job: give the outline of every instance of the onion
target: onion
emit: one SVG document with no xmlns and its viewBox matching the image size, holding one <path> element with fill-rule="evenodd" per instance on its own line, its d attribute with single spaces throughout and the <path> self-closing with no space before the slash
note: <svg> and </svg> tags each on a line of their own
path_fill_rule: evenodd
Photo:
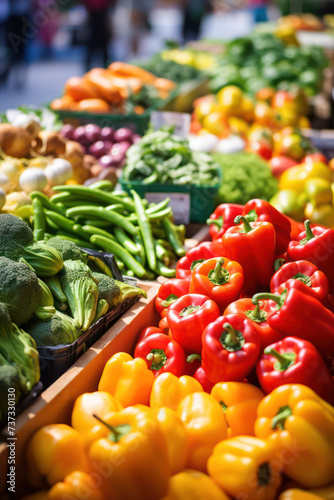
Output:
<svg viewBox="0 0 334 500">
<path fill-rule="evenodd" d="M 98 125 L 94 124 L 89 124 L 84 127 L 86 140 L 91 144 L 95 143 L 101 139 L 101 129 Z"/>
<path fill-rule="evenodd" d="M 46 156 L 50 155 L 59 156 L 65 153 L 66 147 L 66 141 L 59 133 L 54 131 L 43 130 L 37 135 L 35 149 L 37 153 Z"/>
<path fill-rule="evenodd" d="M 41 126 L 39 122 L 37 117 L 34 118 L 29 115 L 23 113 L 17 116 L 16 116 L 12 122 L 13 125 L 21 128 L 25 130 L 29 135 L 32 141 L 36 138 L 39 133 L 41 129 Z"/>
<path fill-rule="evenodd" d="M 132 144 L 128 141 L 122 141 L 114 145 L 112 149 L 114 148 L 116 152 L 120 151 L 124 152 L 124 155 L 126 152 Z"/>
<path fill-rule="evenodd" d="M 245 148 L 245 141 L 238 136 L 232 135 L 228 137 L 228 138 L 220 140 L 218 143 L 216 150 L 220 153 L 228 154 L 243 151 Z"/>
<path fill-rule="evenodd" d="M 11 183 L 9 178 L 5 173 L 1 172 L 0 173 L 0 186 L 5 193 L 7 193 L 10 189 Z"/>
<path fill-rule="evenodd" d="M 70 162 L 66 160 L 61 158 L 57 158 L 52 161 L 45 169 L 45 173 L 49 186 L 53 186 L 65 184 L 67 180 L 71 179 L 73 175 L 73 170 L 72 166 Z"/>
<path fill-rule="evenodd" d="M 188 137 L 189 142 L 189 146 L 192 151 L 196 151 L 205 152 L 207 153 L 212 151 L 216 146 L 219 141 L 218 137 L 212 134 L 206 134 L 201 136 L 199 135 L 193 135 L 193 134 Z"/>
<path fill-rule="evenodd" d="M 0 148 L 6 155 L 11 156 L 17 158 L 25 158 L 28 156 L 31 145 L 31 139 L 28 133 L 24 130 L 22 128 L 16 127 L 10 124 L 5 123 L 0 125 Z"/>
<path fill-rule="evenodd" d="M 83 146 L 82 146 L 77 142 L 68 140 L 66 144 L 66 149 L 65 154 L 61 156 L 70 162 L 73 168 L 79 167 L 83 164 L 84 152 Z"/>
<path fill-rule="evenodd" d="M 122 127 L 124 128 L 119 128 L 119 129 L 114 131 L 113 138 L 114 138 L 114 142 L 128 141 L 132 142 L 133 131 L 128 128 Z"/>
<path fill-rule="evenodd" d="M 112 154 L 102 156 L 99 160 L 99 164 L 103 166 L 104 168 L 107 167 L 120 167 L 124 159 L 124 155 L 119 153 L 116 155 L 117 154 L 110 155 Z"/>
<path fill-rule="evenodd" d="M 73 132 L 73 134 L 72 139 L 80 143 L 87 144 L 87 142 L 85 128 L 84 126 L 78 126 Z"/>
<path fill-rule="evenodd" d="M 0 211 L 5 204 L 6 202 L 6 194 L 4 190 L 0 187 Z"/>
<path fill-rule="evenodd" d="M 97 158 L 99 158 L 110 153 L 112 146 L 113 146 L 111 142 L 107 141 L 98 141 L 91 145 L 88 152 Z"/>
<path fill-rule="evenodd" d="M 69 124 L 66 124 L 61 128 L 60 132 L 62 136 L 70 140 L 74 139 L 73 138 L 73 134 L 75 130 L 75 128 L 73 125 Z"/>
<path fill-rule="evenodd" d="M 105 127 L 101 129 L 101 138 L 102 140 L 106 140 L 111 142 L 115 141 L 114 140 L 113 134 L 114 136 L 114 130 L 110 127 Z"/>
<path fill-rule="evenodd" d="M 132 139 L 132 143 L 134 144 L 140 141 L 142 137 L 138 134 L 133 134 Z"/>
<path fill-rule="evenodd" d="M 1 173 L 6 175 L 9 180 L 10 184 L 10 190 L 15 189 L 17 186 L 18 181 L 23 169 L 19 161 L 13 158 L 14 159 L 8 159 L 2 162 L 0 167 L 0 171 Z"/>
<path fill-rule="evenodd" d="M 27 168 L 21 175 L 19 181 L 20 187 L 27 193 L 34 191 L 43 191 L 47 184 L 47 178 L 43 169 L 32 167 L 34 168 Z"/>
</svg>

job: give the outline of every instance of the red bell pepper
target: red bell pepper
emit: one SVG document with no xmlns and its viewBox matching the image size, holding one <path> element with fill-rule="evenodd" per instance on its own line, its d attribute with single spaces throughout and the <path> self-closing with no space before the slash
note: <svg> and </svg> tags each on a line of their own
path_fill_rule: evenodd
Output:
<svg viewBox="0 0 334 500">
<path fill-rule="evenodd" d="M 190 283 L 189 280 L 184 280 L 175 278 L 166 280 L 160 287 L 155 301 L 155 307 L 158 313 L 162 316 L 162 312 L 168 308 L 172 303 L 180 297 L 184 295 L 189 293 L 189 287 Z"/>
<path fill-rule="evenodd" d="M 140 333 L 137 339 L 137 344 L 148 337 L 155 334 L 165 334 L 165 332 L 161 329 L 157 327 L 153 326 L 151 326 L 143 329 Z"/>
<path fill-rule="evenodd" d="M 255 365 L 260 353 L 260 340 L 257 332 L 252 322 L 248 319 L 236 314 L 222 316 L 207 326 L 203 333 L 202 341 L 203 345 L 202 352 L 202 366 L 208 378 L 212 383 L 216 383 L 226 381 L 240 381 L 247 377 L 247 376 Z"/>
<path fill-rule="evenodd" d="M 202 366 L 200 366 L 196 371 L 193 376 L 197 381 L 201 384 L 204 391 L 210 394 L 212 389 L 215 384 L 209 381 L 205 372 Z"/>
<path fill-rule="evenodd" d="M 173 338 L 178 341 L 187 352 L 200 354 L 202 346 L 202 334 L 207 325 L 217 319 L 220 313 L 218 307 L 215 302 L 211 300 L 206 296 L 198 294 L 188 294 L 180 298 L 169 307 L 167 314 L 167 321 Z"/>
<path fill-rule="evenodd" d="M 301 232 L 298 237 L 298 241 L 290 241 L 288 248 L 288 254 L 289 260 L 293 261 L 306 260 L 311 262 L 316 265 L 318 269 L 324 272 L 329 282 L 329 286 L 330 292 L 334 293 L 334 230 L 318 226 L 311 229 L 309 220 L 305 220 L 305 231 Z"/>
<path fill-rule="evenodd" d="M 304 230 L 304 224 L 300 222 L 295 221 L 295 220 L 289 217 L 288 218 L 291 224 L 291 239 L 292 241 L 297 239 L 298 235 Z"/>
<path fill-rule="evenodd" d="M 302 281 L 305 285 L 309 287 L 309 293 L 319 300 L 324 303 L 328 296 L 329 288 L 328 280 L 323 272 L 318 270 L 316 266 L 310 262 L 305 260 L 300 261 L 285 263 L 273 276 L 270 283 L 270 287 L 271 293 L 276 293 L 274 292 L 282 293 L 285 288 L 286 282 L 291 279 Z"/>
<path fill-rule="evenodd" d="M 160 321 L 159 324 L 159 329 L 160 329 L 164 332 L 162 333 L 168 334 L 169 330 L 169 326 L 168 323 L 167 318 L 166 316 L 163 316 Z"/>
<path fill-rule="evenodd" d="M 241 266 L 238 262 L 232 261 L 224 257 L 217 257 L 205 261 L 197 266 L 193 271 L 190 286 L 189 293 L 197 293 L 205 295 L 216 302 L 222 315 L 228 304 L 235 300 L 239 297 L 244 280 L 243 271 Z"/>
<path fill-rule="evenodd" d="M 234 220 L 237 215 L 242 215 L 244 207 L 243 205 L 233 204 L 225 204 L 225 203 L 218 206 L 210 217 L 207 221 L 207 224 L 210 225 L 209 233 L 213 241 L 215 240 L 219 240 L 228 228 L 234 226 Z"/>
<path fill-rule="evenodd" d="M 201 356 L 198 354 L 191 354 L 186 357 L 186 359 L 184 375 L 194 376 L 194 374 L 201 365 Z"/>
<path fill-rule="evenodd" d="M 329 294 L 325 302 L 325 305 L 330 311 L 334 312 L 334 294 Z"/>
<path fill-rule="evenodd" d="M 153 371 L 154 375 L 157 376 L 164 372 L 168 372 L 172 373 L 178 377 L 183 376 L 186 360 L 184 351 L 181 345 L 175 340 L 164 334 L 156 334 L 148 337 L 142 341 L 136 346 L 134 355 L 145 360 L 149 369 Z"/>
<path fill-rule="evenodd" d="M 220 257 L 224 255 L 224 249 L 221 241 L 213 241 L 211 242 L 205 242 L 201 243 L 197 246 L 189 250 L 186 255 L 179 260 L 176 267 L 176 277 L 180 279 L 190 279 L 193 268 L 198 264 L 208 259 L 215 257 Z"/>
<path fill-rule="evenodd" d="M 270 326 L 285 336 L 295 336 L 311 342 L 319 351 L 324 356 L 329 356 L 334 353 L 334 314 L 309 293 L 309 289 L 303 282 L 296 280 L 289 280 L 286 284 L 286 288 L 281 294 L 259 293 L 253 296 L 252 300 L 255 305 L 262 300 L 268 299 L 272 300 L 276 303 L 275 312 L 269 315 L 267 319 Z"/>
<path fill-rule="evenodd" d="M 276 239 L 274 226 L 269 222 L 249 222 L 244 216 L 238 216 L 235 220 L 236 224 L 244 223 L 243 225 L 232 227 L 227 230 L 223 236 L 222 240 L 225 251 L 225 255 L 232 260 L 236 261 L 241 264 L 244 274 L 244 283 L 242 293 L 246 295 L 253 293 L 262 287 L 266 290 L 269 286 L 270 280 L 273 273 Z"/>
<path fill-rule="evenodd" d="M 267 318 L 275 309 L 271 302 L 267 300 L 260 301 L 258 305 L 255 306 L 250 298 L 243 298 L 231 303 L 224 311 L 224 315 L 233 314 L 237 314 L 251 320 L 260 338 L 261 350 L 262 350 L 267 346 L 282 339 L 282 335 L 273 329 L 268 323 Z"/>
<path fill-rule="evenodd" d="M 331 404 L 334 404 L 334 381 L 330 374 L 322 357 L 314 346 L 309 342 L 300 338 L 290 337 L 286 338 L 267 347 L 258 362 L 256 369 L 259 382 L 265 393 L 269 393 L 279 386 L 286 384 L 302 384 L 308 386 L 322 398 Z"/>
<path fill-rule="evenodd" d="M 254 221 L 262 222 L 264 221 L 272 223 L 275 229 L 276 237 L 276 255 L 279 255 L 285 252 L 291 239 L 291 224 L 289 220 L 285 215 L 281 213 L 268 202 L 260 199 L 253 199 L 246 203 L 242 215 L 245 216 L 251 213 L 255 214 Z"/>
</svg>

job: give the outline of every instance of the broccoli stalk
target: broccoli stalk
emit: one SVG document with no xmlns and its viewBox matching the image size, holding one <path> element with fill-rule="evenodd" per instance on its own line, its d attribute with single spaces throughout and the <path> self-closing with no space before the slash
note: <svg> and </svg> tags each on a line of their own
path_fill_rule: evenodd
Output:
<svg viewBox="0 0 334 500">
<path fill-rule="evenodd" d="M 101 273 L 96 273 L 92 273 L 93 277 L 98 283 L 99 295 L 99 300 L 103 299 L 106 300 L 110 308 L 114 308 L 119 304 L 125 301 L 127 298 L 140 295 L 146 297 L 146 292 L 140 288 L 132 286 L 109 277 Z"/>
<path fill-rule="evenodd" d="M 11 323 L 7 308 L 4 303 L 0 303 L 0 354 L 6 359 L 8 363 L 13 365 L 18 370 L 18 374 L 23 393 L 27 395 L 38 381 L 40 377 L 39 356 L 34 339 L 27 333 L 20 329 L 13 323 Z"/>
<path fill-rule="evenodd" d="M 118 304 L 122 303 L 128 298 L 136 296 L 142 296 L 146 298 L 147 296 L 146 292 L 142 289 L 141 288 L 132 286 L 126 283 L 115 280 L 120 289 L 121 292 L 119 296 L 114 299 L 113 304 L 115 308 Z"/>
<path fill-rule="evenodd" d="M 75 320 L 82 331 L 86 331 L 91 325 L 95 317 L 97 307 L 99 291 L 88 266 L 80 261 L 66 260 L 64 264 L 63 268 L 60 274 L 60 282 L 64 293 L 65 293 L 72 316 Z"/>
<path fill-rule="evenodd" d="M 63 292 L 61 286 L 59 278 L 59 274 L 48 278 L 45 278 L 44 281 L 47 285 L 51 291 L 53 295 L 60 303 L 64 303 L 68 301 L 67 300 L 66 296 Z"/>
<path fill-rule="evenodd" d="M 55 314 L 56 310 L 54 306 L 54 300 L 51 292 L 49 288 L 43 280 L 37 279 L 40 285 L 42 290 L 42 298 L 41 303 L 34 312 L 37 317 L 43 321 L 47 321 Z"/>
</svg>

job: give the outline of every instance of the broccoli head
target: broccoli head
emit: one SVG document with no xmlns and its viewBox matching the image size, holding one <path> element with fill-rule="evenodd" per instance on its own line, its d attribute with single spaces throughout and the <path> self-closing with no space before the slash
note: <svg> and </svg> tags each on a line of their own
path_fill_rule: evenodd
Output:
<svg viewBox="0 0 334 500">
<path fill-rule="evenodd" d="M 72 316 L 75 320 L 80 328 L 85 331 L 90 327 L 95 317 L 99 293 L 98 291 L 98 287 L 93 278 L 89 267 L 81 261 L 66 260 L 62 270 L 60 273 L 60 281 L 63 291 L 67 298 L 67 300 Z"/>
<path fill-rule="evenodd" d="M 103 299 L 108 303 L 110 308 L 114 308 L 119 304 L 125 301 L 127 298 L 140 295 L 145 297 L 147 296 L 145 291 L 138 287 L 132 286 L 126 283 L 121 282 L 101 273 L 96 273 L 92 273 L 93 277 L 98 283 L 99 295 L 99 300 Z"/>
<path fill-rule="evenodd" d="M 74 320 L 69 316 L 59 311 L 56 311 L 49 321 L 42 321 L 34 317 L 25 327 L 25 330 L 33 337 L 38 347 L 53 346 L 57 346 L 61 344 L 71 344 L 80 337 L 80 330 Z"/>
<path fill-rule="evenodd" d="M 80 260 L 85 262 L 85 258 L 86 254 L 73 242 L 68 240 L 56 237 L 48 239 L 47 244 L 59 252 L 63 260 Z"/>
<path fill-rule="evenodd" d="M 35 310 L 41 305 L 42 295 L 42 290 L 40 286 L 35 272 L 25 262 L 16 262 L 5 257 L 0 257 L 0 302 L 6 303 L 11 320 L 19 326 L 31 319 Z"/>
<path fill-rule="evenodd" d="M 21 253 L 21 247 L 24 247 L 33 244 L 34 239 L 32 230 L 26 223 L 17 217 L 11 214 L 0 214 L 0 255 L 16 260 L 20 259 Z"/>
</svg>

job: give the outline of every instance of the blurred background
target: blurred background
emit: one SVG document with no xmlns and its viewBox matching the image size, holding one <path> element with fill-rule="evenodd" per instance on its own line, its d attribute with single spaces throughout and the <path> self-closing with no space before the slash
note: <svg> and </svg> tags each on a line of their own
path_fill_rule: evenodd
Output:
<svg viewBox="0 0 334 500">
<path fill-rule="evenodd" d="M 0 111 L 20 105 L 36 105 L 45 104 L 60 94 L 66 80 L 72 75 L 81 75 L 93 66 L 104 66 L 114 60 L 130 60 L 147 58 L 164 47 L 166 42 L 172 40 L 180 44 L 201 38 L 220 39 L 228 40 L 248 34 L 256 24 L 274 20 L 283 15 L 294 13 L 309 12 L 319 16 L 334 13 L 334 0 L 328 0 L 84 0 L 80 1 L 66 0 L 0 0 Z"/>
</svg>

